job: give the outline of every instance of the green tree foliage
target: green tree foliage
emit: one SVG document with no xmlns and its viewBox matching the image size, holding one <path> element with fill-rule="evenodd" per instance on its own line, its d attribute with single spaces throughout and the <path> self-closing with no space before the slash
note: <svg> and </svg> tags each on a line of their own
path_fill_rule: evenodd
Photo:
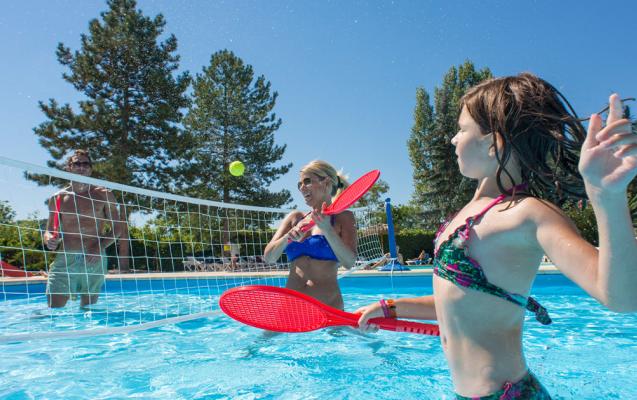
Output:
<svg viewBox="0 0 637 400">
<path fill-rule="evenodd" d="M 381 179 L 378 179 L 365 195 L 354 204 L 354 207 L 368 207 L 370 214 L 370 219 L 376 223 L 384 223 L 386 219 L 385 210 L 385 200 L 390 189 L 389 184 L 385 181 Z"/>
<path fill-rule="evenodd" d="M 42 235 L 43 229 L 46 223 L 46 219 L 41 219 L 37 213 L 29 216 L 23 220 L 15 220 L 15 213 L 7 202 L 1 200 L 0 205 L 0 260 L 17 267 L 33 271 L 42 270 L 46 269 L 46 264 L 51 262 L 53 258 L 52 253 L 46 250 L 43 245 Z"/>
<path fill-rule="evenodd" d="M 629 207 L 632 219 L 633 226 L 636 231 L 637 236 L 637 180 L 633 178 L 633 180 L 628 187 Z M 631 115 L 630 108 L 627 106 L 625 106 L 624 117 L 632 120 Z M 637 134 L 637 121 L 633 121 L 631 125 L 633 134 Z"/>
<path fill-rule="evenodd" d="M 578 202 L 569 201 L 562 205 L 562 208 L 566 214 L 575 224 L 584 239 L 595 246 L 598 246 L 599 235 L 595 216 L 593 208 L 584 201 Z M 633 180 L 629 185 L 627 190 L 629 202 L 629 209 L 633 226 L 637 231 L 637 181 Z M 627 105 L 624 111 L 624 117 L 631 119 L 630 110 Z M 633 133 L 637 134 L 637 122 L 632 122 L 632 129 Z"/>
<path fill-rule="evenodd" d="M 386 196 L 390 189 L 389 184 L 385 181 L 379 178 L 376 182 L 363 197 L 359 199 L 355 206 L 356 207 L 378 206 L 379 204 L 384 203 Z"/>
<path fill-rule="evenodd" d="M 573 221 L 583 238 L 595 246 L 598 246 L 598 231 L 594 212 L 592 207 L 586 206 L 586 202 L 574 202 L 570 201 L 564 204 L 562 208 L 566 215 Z"/>
<path fill-rule="evenodd" d="M 392 207 L 392 217 L 396 231 L 401 231 L 411 229 L 422 229 L 424 214 L 421 207 L 412 203 L 397 205 Z"/>
<path fill-rule="evenodd" d="M 184 169 L 183 191 L 192 196 L 208 199 L 263 206 L 278 207 L 291 201 L 290 191 L 286 190 L 275 192 L 268 190 L 268 186 L 276 179 L 290 170 L 292 164 L 274 165 L 282 159 L 286 146 L 274 144 L 274 134 L 282 122 L 273 111 L 278 93 L 271 91 L 271 85 L 262 74 L 255 79 L 253 69 L 230 51 L 224 50 L 213 54 L 210 63 L 194 81 L 193 103 L 185 119 L 185 127 L 192 144 L 189 156 L 190 162 Z M 230 175 L 228 165 L 235 160 L 242 161 L 246 167 L 245 174 L 237 177 Z"/>
<path fill-rule="evenodd" d="M 169 35 L 164 42 L 158 41 L 165 28 L 165 20 L 161 14 L 151 19 L 137 10 L 135 0 L 108 0 L 109 10 L 89 22 L 89 34 L 81 34 L 81 50 L 73 52 L 60 42 L 56 54 L 59 62 L 69 70 L 62 77 L 85 96 L 75 111 L 69 104 L 60 105 L 54 98 L 39 104 L 48 120 L 33 129 L 40 143 L 51 155 L 54 160 L 47 162 L 52 168 L 64 165 L 60 162 L 71 149 L 88 148 L 94 161 L 94 176 L 122 183 L 166 190 L 173 188 L 175 178 L 174 163 L 182 155 L 185 142 L 178 126 L 182 118 L 181 110 L 190 104 L 185 93 L 191 80 L 186 72 L 174 78 L 173 74 L 178 68 L 177 41 L 174 35 Z"/>
<path fill-rule="evenodd" d="M 492 76 L 489 69 L 476 70 L 473 62 L 467 61 L 458 67 L 451 67 L 443 79 L 443 84 L 435 89 L 433 106 L 430 101 L 430 96 L 424 88 L 418 88 L 416 92 L 416 104 L 414 112 L 414 123 L 408 143 L 408 149 L 413 168 L 414 192 L 414 202 L 423 209 L 423 227 L 432 228 L 443 218 L 464 205 L 469 199 L 475 188 L 475 182 L 462 177 L 459 172 L 451 140 L 457 130 L 457 121 L 460 111 L 460 99 L 469 88 Z"/>
<path fill-rule="evenodd" d="M 2 200 L 0 200 L 0 223 L 2 224 L 11 223 L 15 218 L 16 214 L 15 212 L 10 205 L 8 201 Z"/>
</svg>

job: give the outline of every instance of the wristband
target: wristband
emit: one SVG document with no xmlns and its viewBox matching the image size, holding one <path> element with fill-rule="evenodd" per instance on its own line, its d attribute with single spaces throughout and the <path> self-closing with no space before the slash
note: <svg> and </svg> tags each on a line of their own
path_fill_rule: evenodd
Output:
<svg viewBox="0 0 637 400">
<path fill-rule="evenodd" d="M 388 305 L 384 299 L 381 299 L 379 302 L 383 311 L 383 314 L 385 318 L 391 318 L 390 310 Z"/>
<path fill-rule="evenodd" d="M 393 299 L 389 299 L 385 301 L 388 307 L 389 313 L 389 318 L 397 318 L 396 307 L 395 302 Z"/>
</svg>

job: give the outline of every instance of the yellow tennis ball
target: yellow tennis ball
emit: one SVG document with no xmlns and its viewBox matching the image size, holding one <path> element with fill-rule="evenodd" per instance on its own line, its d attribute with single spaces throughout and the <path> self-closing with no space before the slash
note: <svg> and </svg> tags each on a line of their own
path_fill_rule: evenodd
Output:
<svg viewBox="0 0 637 400">
<path fill-rule="evenodd" d="M 244 174 L 245 168 L 244 164 L 240 161 L 234 161 L 230 163 L 229 167 L 229 171 L 231 175 L 236 176 L 240 176 Z"/>
</svg>

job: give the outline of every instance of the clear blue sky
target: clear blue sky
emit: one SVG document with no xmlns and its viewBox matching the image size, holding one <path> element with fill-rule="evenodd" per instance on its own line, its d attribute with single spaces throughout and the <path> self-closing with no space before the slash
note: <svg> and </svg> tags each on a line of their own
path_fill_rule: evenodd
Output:
<svg viewBox="0 0 637 400">
<path fill-rule="evenodd" d="M 275 112 L 284 120 L 276 141 L 288 145 L 283 162 L 294 162 L 294 170 L 275 183 L 274 188 L 291 188 L 296 205 L 304 204 L 294 189 L 298 168 L 311 159 L 324 158 L 353 177 L 378 167 L 391 188 L 390 195 L 395 203 L 406 203 L 412 195 L 412 171 L 405 145 L 410 133 L 416 88 L 422 86 L 431 93 L 449 67 L 470 59 L 480 68 L 488 66 L 497 77 L 530 70 L 553 83 L 568 97 L 580 115 L 598 111 L 612 91 L 637 97 L 637 50 L 634 31 L 637 1 L 485 1 L 479 2 L 447 1 L 377 2 L 323 1 L 141 1 L 137 4 L 147 16 L 162 13 L 167 21 L 166 32 L 177 35 L 182 70 L 198 73 L 208 62 L 212 53 L 221 49 L 230 49 L 270 80 L 279 97 Z M 55 49 L 58 42 L 79 50 L 80 34 L 87 32 L 88 21 L 107 8 L 104 1 L 24 1 L 3 3 L 0 15 L 1 48 L 0 155 L 43 165 L 49 156 L 38 144 L 32 128 L 45 120 L 36 103 L 51 98 L 74 104 L 81 98 L 60 76 L 64 70 L 56 60 Z M 17 192 L 20 214 L 42 206 L 43 190 L 30 189 Z"/>
</svg>

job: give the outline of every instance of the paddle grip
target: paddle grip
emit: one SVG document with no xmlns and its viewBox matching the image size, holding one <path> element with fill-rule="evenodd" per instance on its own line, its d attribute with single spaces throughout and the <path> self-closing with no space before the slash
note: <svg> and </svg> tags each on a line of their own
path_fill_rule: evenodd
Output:
<svg viewBox="0 0 637 400">
<path fill-rule="evenodd" d="M 59 222 L 60 206 L 61 200 L 60 196 L 56 196 L 55 203 L 55 212 L 53 218 L 52 234 L 53 238 L 57 238 L 59 235 Z"/>
<path fill-rule="evenodd" d="M 369 320 L 369 323 L 376 325 L 381 329 L 399 332 L 403 332 L 429 335 L 436 336 L 440 335 L 438 326 L 433 324 L 428 324 L 409 321 L 390 318 L 374 318 Z"/>
<path fill-rule="evenodd" d="M 315 224 L 314 220 L 310 220 L 307 224 L 301 227 L 300 230 L 303 233 L 305 233 L 309 231 Z"/>
</svg>

